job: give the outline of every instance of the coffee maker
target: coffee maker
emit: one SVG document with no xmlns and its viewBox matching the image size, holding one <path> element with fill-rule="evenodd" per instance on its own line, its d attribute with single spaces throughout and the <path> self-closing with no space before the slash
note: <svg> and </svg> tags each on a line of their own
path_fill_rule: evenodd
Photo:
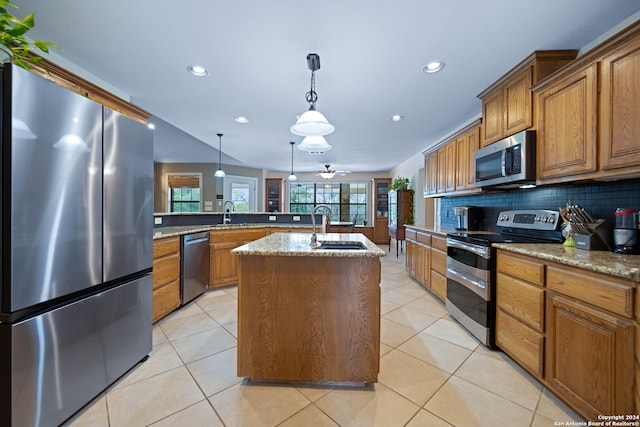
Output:
<svg viewBox="0 0 640 427">
<path fill-rule="evenodd" d="M 632 209 L 622 208 L 618 208 L 614 213 L 616 221 L 615 227 L 613 231 L 614 235 L 614 252 L 618 253 L 631 254 L 636 253 L 638 249 L 637 239 L 638 233 L 638 212 Z"/>
<path fill-rule="evenodd" d="M 454 208 L 454 213 L 457 218 L 456 223 L 456 230 L 463 231 L 468 231 L 479 230 L 481 226 L 481 221 L 483 217 L 483 213 L 482 208 L 478 207 L 470 206 L 458 206 Z"/>
</svg>

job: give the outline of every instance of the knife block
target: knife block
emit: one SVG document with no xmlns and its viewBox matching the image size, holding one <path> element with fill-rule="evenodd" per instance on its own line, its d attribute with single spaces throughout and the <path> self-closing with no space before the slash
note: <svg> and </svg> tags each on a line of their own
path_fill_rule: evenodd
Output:
<svg viewBox="0 0 640 427">
<path fill-rule="evenodd" d="M 588 226 L 592 230 L 591 234 L 580 234 L 576 233 L 574 236 L 575 243 L 575 247 L 579 249 L 592 250 L 607 250 L 611 251 L 613 247 L 613 239 L 611 226 L 603 219 L 600 219 Z"/>
</svg>

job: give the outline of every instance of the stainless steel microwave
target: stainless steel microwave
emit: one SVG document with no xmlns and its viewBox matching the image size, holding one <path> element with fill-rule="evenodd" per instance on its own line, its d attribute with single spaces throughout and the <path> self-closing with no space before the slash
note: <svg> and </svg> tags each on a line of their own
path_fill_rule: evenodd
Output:
<svg viewBox="0 0 640 427">
<path fill-rule="evenodd" d="M 474 155 L 475 169 L 474 187 L 513 188 L 529 184 L 535 184 L 536 178 L 536 136 L 535 131 L 523 131 L 475 151 Z"/>
</svg>

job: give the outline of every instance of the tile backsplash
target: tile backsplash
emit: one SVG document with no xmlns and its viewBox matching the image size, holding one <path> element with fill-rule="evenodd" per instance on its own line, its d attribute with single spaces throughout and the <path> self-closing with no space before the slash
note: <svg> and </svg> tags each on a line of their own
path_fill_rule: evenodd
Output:
<svg viewBox="0 0 640 427">
<path fill-rule="evenodd" d="M 490 192 L 485 194 L 445 198 L 441 199 L 440 212 L 442 228 L 454 228 L 457 222 L 452 207 L 466 205 L 483 207 L 484 217 L 481 229 L 497 231 L 495 224 L 498 213 L 503 210 L 526 209 L 544 209 L 557 210 L 561 207 L 565 207 L 568 200 L 583 207 L 596 218 L 606 219 L 613 226 L 615 222 L 614 212 L 617 207 L 622 207 L 640 210 L 640 179 L 622 181 L 582 184 L 568 184 L 538 187 L 531 189 L 516 189 L 497 192 Z"/>
</svg>

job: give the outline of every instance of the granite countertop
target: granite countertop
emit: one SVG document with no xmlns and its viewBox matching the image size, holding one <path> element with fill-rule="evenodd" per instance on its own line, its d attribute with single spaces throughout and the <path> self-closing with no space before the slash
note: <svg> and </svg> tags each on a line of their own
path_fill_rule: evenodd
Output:
<svg viewBox="0 0 640 427">
<path fill-rule="evenodd" d="M 580 249 L 573 247 L 565 247 L 557 243 L 494 243 L 493 246 L 497 248 L 546 260 L 607 274 L 631 280 L 636 283 L 640 283 L 640 255 L 631 255 L 619 254 L 609 251 L 592 251 Z"/>
<path fill-rule="evenodd" d="M 300 256 L 345 257 L 379 257 L 386 256 L 386 252 L 381 249 L 360 233 L 328 233 L 318 234 L 317 237 L 319 242 L 325 241 L 362 242 L 367 249 L 361 250 L 317 249 L 310 248 L 310 233 L 276 233 L 246 244 L 232 250 L 231 253 L 238 255 L 255 255 Z"/>
<path fill-rule="evenodd" d="M 449 233 L 453 232 L 456 230 L 449 229 L 435 230 L 432 228 L 426 228 L 425 226 L 417 225 L 406 225 L 405 223 L 405 228 L 410 228 L 418 231 L 422 231 L 427 232 L 433 234 L 437 234 L 442 236 L 446 236 L 448 232 Z"/>
<path fill-rule="evenodd" d="M 201 225 L 179 226 L 174 226 L 154 228 L 154 232 L 153 239 L 172 237 L 206 231 L 217 230 L 229 230 L 241 228 L 243 229 L 260 228 L 268 227 L 271 228 L 293 228 L 297 227 L 304 228 L 310 228 L 311 224 L 266 224 L 262 223 L 248 224 L 241 223 L 236 224 Z"/>
</svg>

